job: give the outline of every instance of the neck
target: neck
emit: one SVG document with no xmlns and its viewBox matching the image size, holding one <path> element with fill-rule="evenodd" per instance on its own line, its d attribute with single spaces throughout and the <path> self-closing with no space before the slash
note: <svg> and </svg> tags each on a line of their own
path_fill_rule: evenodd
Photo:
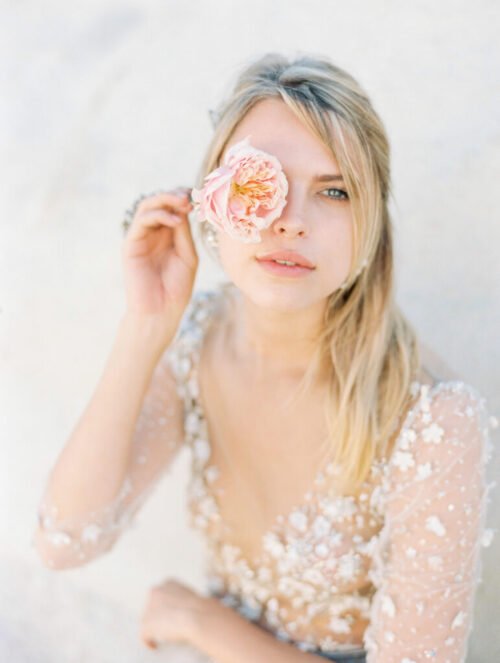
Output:
<svg viewBox="0 0 500 663">
<path fill-rule="evenodd" d="M 235 301 L 231 349 L 236 359 L 249 364 L 259 377 L 279 374 L 289 376 L 302 377 L 317 347 L 319 334 L 322 329 L 325 301 L 321 300 L 307 308 L 284 311 L 261 307 L 242 294 L 238 292 Z"/>
</svg>

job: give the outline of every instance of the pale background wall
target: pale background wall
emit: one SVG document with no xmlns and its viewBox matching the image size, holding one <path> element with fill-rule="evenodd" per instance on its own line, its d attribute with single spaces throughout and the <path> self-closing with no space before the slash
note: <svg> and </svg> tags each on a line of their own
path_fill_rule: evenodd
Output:
<svg viewBox="0 0 500 663">
<path fill-rule="evenodd" d="M 104 660 L 138 661 L 154 654 L 140 648 L 129 626 L 111 633 L 103 613 L 116 607 L 114 623 L 136 623 L 150 585 L 167 576 L 177 577 L 202 591 L 203 550 L 197 537 L 186 526 L 182 499 L 188 470 L 188 456 L 180 456 L 173 472 L 146 504 L 135 529 L 126 533 L 112 552 L 88 566 L 60 574 L 42 567 L 30 543 L 36 520 L 36 508 L 46 474 L 91 394 L 109 351 L 124 304 L 120 255 L 122 214 L 140 192 L 191 184 L 211 132 L 207 110 L 215 105 L 236 72 L 253 56 L 269 50 L 326 54 L 357 77 L 371 96 L 386 125 L 392 145 L 399 302 L 422 336 L 458 374 L 481 390 L 496 414 L 500 409 L 500 296 L 498 179 L 500 161 L 499 64 L 499 4 L 493 0 L 411 0 L 351 0 L 344 2 L 321 0 L 187 1 L 103 0 L 72 4 L 54 1 L 2 3 L 0 21 L 3 100 L 8 101 L 1 118 L 3 192 L 1 226 L 1 374 L 3 462 L 2 467 L 2 566 L 0 639 L 15 661 Z M 485 582 L 479 587 L 475 629 L 468 660 L 487 663 L 500 653 L 500 635 L 491 625 L 500 621 L 498 561 L 500 538 L 483 553 Z M 201 247 L 202 259 L 195 287 L 209 286 L 222 277 Z M 40 615 L 64 614 L 65 628 L 57 634 Z M 489 515 L 490 526 L 499 528 L 498 490 Z M 499 474 L 498 452 L 490 472 Z"/>
</svg>

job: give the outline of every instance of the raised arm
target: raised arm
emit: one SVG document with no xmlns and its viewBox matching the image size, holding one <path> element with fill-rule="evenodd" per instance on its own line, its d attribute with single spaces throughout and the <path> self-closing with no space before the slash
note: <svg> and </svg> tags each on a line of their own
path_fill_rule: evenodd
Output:
<svg viewBox="0 0 500 663">
<path fill-rule="evenodd" d="M 184 408 L 170 364 L 176 346 L 169 345 L 164 349 L 164 336 L 143 321 L 126 316 L 121 321 L 118 334 L 106 366 L 92 398 L 49 475 L 38 511 L 38 523 L 33 542 L 44 563 L 52 569 L 64 569 L 82 565 L 110 549 L 170 465 L 184 438 L 183 416 Z"/>
<path fill-rule="evenodd" d="M 143 198 L 135 208 L 122 248 L 126 290 L 126 312 L 120 322 L 118 333 L 105 369 L 93 395 L 51 472 L 39 507 L 38 525 L 33 542 L 46 565 L 52 568 L 63 569 L 81 565 L 110 549 L 170 464 L 183 440 L 183 396 L 177 392 L 176 367 L 168 365 L 175 353 L 171 345 L 190 304 L 198 260 L 188 218 L 190 207 L 188 190 L 182 187 L 169 192 L 159 192 Z"/>
<path fill-rule="evenodd" d="M 494 484 L 486 485 L 485 472 L 491 449 L 489 431 L 493 418 L 489 419 L 484 400 L 476 390 L 460 381 L 437 383 L 429 392 L 426 385 L 417 407 L 405 422 L 391 458 L 386 505 L 386 519 L 378 544 L 372 577 L 377 589 L 372 606 L 371 623 L 365 633 L 365 647 L 368 653 L 367 663 L 418 663 L 429 660 L 439 663 L 462 663 L 465 659 L 468 638 L 472 627 L 475 592 L 481 573 L 480 544 L 489 545 L 493 531 L 485 529 L 487 493 Z"/>
</svg>

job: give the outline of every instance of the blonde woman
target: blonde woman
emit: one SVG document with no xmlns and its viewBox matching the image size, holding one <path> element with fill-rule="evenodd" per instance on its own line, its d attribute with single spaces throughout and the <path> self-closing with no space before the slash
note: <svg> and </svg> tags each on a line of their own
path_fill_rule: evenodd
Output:
<svg viewBox="0 0 500 663">
<path fill-rule="evenodd" d="M 201 238 L 228 278 L 221 286 L 192 293 L 198 261 L 189 215 L 193 210 L 189 186 L 142 197 L 136 206 L 123 245 L 127 305 L 109 360 L 92 398 L 52 471 L 41 503 L 35 543 L 44 562 L 54 570 L 80 566 L 111 549 L 184 444 L 193 452 L 189 491 L 191 522 L 207 543 L 207 591 L 203 596 L 172 579 L 151 589 L 141 625 L 141 638 L 152 648 L 167 642 L 188 642 L 218 663 L 337 661 L 377 663 L 463 662 L 472 625 L 474 596 L 480 573 L 480 547 L 489 543 L 493 531 L 484 528 L 488 488 L 484 474 L 490 454 L 489 430 L 495 422 L 478 390 L 457 378 L 436 374 L 425 359 L 414 332 L 394 298 L 392 225 L 388 209 L 390 190 L 389 146 L 384 128 L 367 95 L 352 76 L 325 58 L 303 55 L 292 60 L 271 52 L 251 63 L 240 74 L 230 94 L 211 115 L 215 129 L 196 182 L 197 192 L 234 145 L 251 135 L 252 145 L 279 160 L 288 181 L 287 205 L 255 242 L 243 242 L 201 219 Z"/>
</svg>

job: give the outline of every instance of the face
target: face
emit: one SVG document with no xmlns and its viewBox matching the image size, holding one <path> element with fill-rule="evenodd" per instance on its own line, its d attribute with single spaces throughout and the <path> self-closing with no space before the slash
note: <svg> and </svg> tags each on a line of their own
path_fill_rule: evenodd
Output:
<svg viewBox="0 0 500 663">
<path fill-rule="evenodd" d="M 352 253 L 352 229 L 351 206 L 342 179 L 317 180 L 317 176 L 340 176 L 338 165 L 323 143 L 298 119 L 281 99 L 266 99 L 257 103 L 240 122 L 221 156 L 221 163 L 228 149 L 248 135 L 253 146 L 277 157 L 288 180 L 287 202 L 280 217 L 260 233 L 261 243 L 243 243 L 217 230 L 220 260 L 227 275 L 243 293 L 258 305 L 285 310 L 303 308 L 324 300 L 343 283 L 349 272 Z M 313 263 L 314 269 L 306 270 L 300 275 L 281 274 L 265 269 L 257 259 L 265 254 L 281 250 L 290 250 L 299 253 Z"/>
</svg>

